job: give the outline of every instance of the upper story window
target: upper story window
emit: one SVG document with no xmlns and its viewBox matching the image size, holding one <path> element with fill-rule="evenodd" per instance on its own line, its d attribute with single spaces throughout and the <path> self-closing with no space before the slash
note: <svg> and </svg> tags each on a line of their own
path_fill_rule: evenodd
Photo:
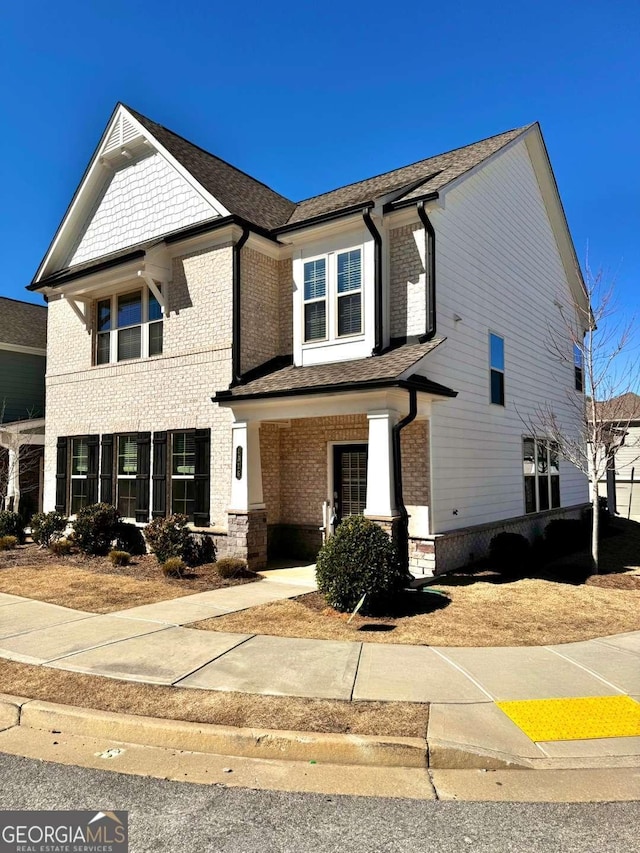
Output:
<svg viewBox="0 0 640 853">
<path fill-rule="evenodd" d="M 362 334 L 362 248 L 356 248 L 345 251 L 329 253 L 304 262 L 304 342 L 307 343 Z"/>
<path fill-rule="evenodd" d="M 583 354 L 582 350 L 578 344 L 574 344 L 573 350 L 574 360 L 574 373 L 575 389 L 580 392 L 584 391 L 584 369 Z"/>
<path fill-rule="evenodd" d="M 103 364 L 162 354 L 163 345 L 163 325 L 161 307 L 152 292 L 146 287 L 135 291 L 119 294 L 97 302 L 96 364 Z"/>
<path fill-rule="evenodd" d="M 489 337 L 490 363 L 490 400 L 492 404 L 505 406 L 505 396 L 504 375 L 505 371 L 504 350 L 504 338 L 490 332 Z"/>
</svg>

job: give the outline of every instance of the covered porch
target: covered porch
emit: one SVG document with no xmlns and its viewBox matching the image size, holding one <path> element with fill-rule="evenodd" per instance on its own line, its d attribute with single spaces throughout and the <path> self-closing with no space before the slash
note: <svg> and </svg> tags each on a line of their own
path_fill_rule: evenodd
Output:
<svg viewBox="0 0 640 853">
<path fill-rule="evenodd" d="M 45 419 L 29 419 L 0 425 L 0 510 L 20 512 L 28 519 L 34 513 L 42 510 L 43 475 L 43 467 L 45 432 Z"/>
</svg>

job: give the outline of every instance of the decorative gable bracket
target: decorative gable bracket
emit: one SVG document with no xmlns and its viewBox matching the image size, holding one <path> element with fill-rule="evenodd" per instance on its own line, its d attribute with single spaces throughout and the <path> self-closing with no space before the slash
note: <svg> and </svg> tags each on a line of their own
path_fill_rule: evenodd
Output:
<svg viewBox="0 0 640 853">
<path fill-rule="evenodd" d="M 91 328 L 90 317 L 90 304 L 91 300 L 81 296 L 73 294 L 61 294 L 61 298 L 66 300 L 84 327 L 85 331 L 90 332 Z"/>
</svg>

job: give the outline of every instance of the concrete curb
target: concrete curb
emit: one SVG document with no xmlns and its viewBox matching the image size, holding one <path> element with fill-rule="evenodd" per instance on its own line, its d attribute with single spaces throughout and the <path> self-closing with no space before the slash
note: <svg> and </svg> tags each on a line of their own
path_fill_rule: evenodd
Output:
<svg viewBox="0 0 640 853">
<path fill-rule="evenodd" d="M 74 735 L 108 738 L 118 742 L 203 753 L 249 758 L 320 762 L 341 765 L 380 767 L 427 768 L 428 752 L 426 739 L 331 734 L 240 728 L 129 715 L 63 705 L 36 700 L 24 700 L 0 694 L 0 730 L 15 726 Z"/>
</svg>

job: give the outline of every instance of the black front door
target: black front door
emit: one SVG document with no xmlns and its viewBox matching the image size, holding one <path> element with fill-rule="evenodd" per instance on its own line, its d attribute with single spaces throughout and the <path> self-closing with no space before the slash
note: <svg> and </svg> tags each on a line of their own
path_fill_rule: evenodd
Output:
<svg viewBox="0 0 640 853">
<path fill-rule="evenodd" d="M 334 509 L 338 524 L 344 517 L 363 513 L 366 505 L 367 473 L 367 464 L 368 448 L 366 444 L 334 445 Z"/>
</svg>

